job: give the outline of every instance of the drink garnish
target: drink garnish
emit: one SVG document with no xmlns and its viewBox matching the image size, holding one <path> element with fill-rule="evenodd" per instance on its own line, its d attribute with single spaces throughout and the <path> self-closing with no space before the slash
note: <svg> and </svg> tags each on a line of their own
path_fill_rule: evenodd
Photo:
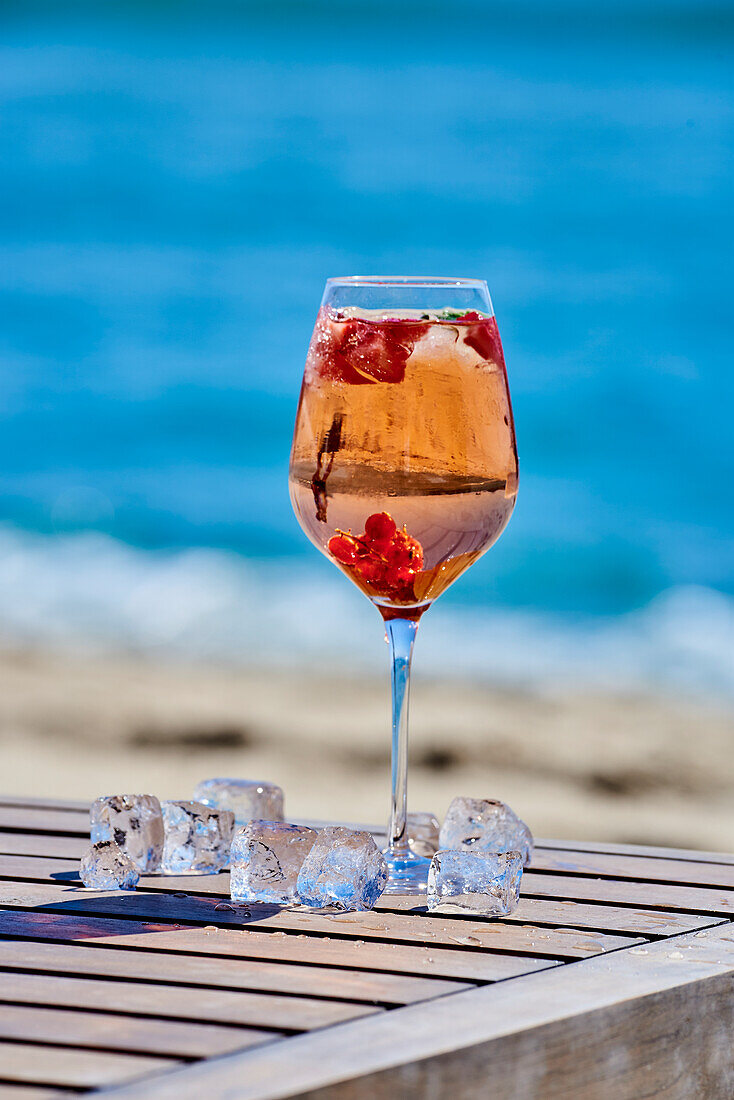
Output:
<svg viewBox="0 0 734 1100">
<path fill-rule="evenodd" d="M 316 340 L 312 346 L 313 366 L 321 378 L 350 385 L 385 383 L 399 383 L 404 380 L 407 363 L 418 341 L 429 331 L 432 324 L 453 330 L 456 340 L 460 339 L 483 359 L 502 365 L 502 350 L 495 318 L 473 310 L 444 309 L 433 313 L 422 313 L 419 319 L 384 316 L 378 319 L 356 317 L 331 310 L 323 310 L 316 328 Z"/>
<path fill-rule="evenodd" d="M 324 378 L 353 385 L 403 382 L 407 361 L 416 343 L 428 329 L 428 325 L 415 321 L 394 320 L 376 323 L 355 319 L 344 319 L 336 315 L 323 314 L 315 350 L 318 373 Z"/>
<path fill-rule="evenodd" d="M 465 332 L 462 328 L 464 343 L 484 359 L 494 362 L 500 366 L 504 366 L 504 361 L 497 323 L 494 317 L 484 318 L 478 314 L 468 313 L 456 323 L 468 326 Z"/>
<path fill-rule="evenodd" d="M 365 522 L 365 531 L 359 536 L 339 529 L 329 541 L 328 549 L 339 564 L 353 573 L 374 595 L 407 601 L 414 600 L 413 582 L 416 576 L 423 568 L 423 550 L 421 544 L 407 533 L 406 528 L 398 529 L 394 519 L 386 511 L 370 515 Z"/>
</svg>

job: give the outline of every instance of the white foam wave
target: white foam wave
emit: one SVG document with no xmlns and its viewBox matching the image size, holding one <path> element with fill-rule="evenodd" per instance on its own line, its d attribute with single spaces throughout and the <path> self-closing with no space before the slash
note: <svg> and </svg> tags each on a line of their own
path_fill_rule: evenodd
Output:
<svg viewBox="0 0 734 1100">
<path fill-rule="evenodd" d="M 46 537 L 0 528 L 0 640 L 8 647 L 23 645 L 69 646 L 86 651 L 130 651 L 236 663 L 313 663 L 336 672 L 381 667 L 385 661 L 376 614 L 360 594 L 323 563 L 256 563 L 218 550 L 192 549 L 166 553 L 138 550 L 98 534 Z M 516 686 L 678 691 L 734 701 L 734 600 L 711 589 L 689 586 L 669 589 L 640 611 L 617 617 L 578 621 L 515 609 L 463 609 L 447 601 L 431 610 L 420 631 L 419 667 L 422 673 L 469 676 Z"/>
</svg>

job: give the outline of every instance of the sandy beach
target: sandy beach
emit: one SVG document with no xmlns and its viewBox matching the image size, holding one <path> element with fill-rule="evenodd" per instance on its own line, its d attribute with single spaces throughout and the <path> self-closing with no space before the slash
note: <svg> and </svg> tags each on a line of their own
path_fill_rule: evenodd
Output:
<svg viewBox="0 0 734 1100">
<path fill-rule="evenodd" d="M 289 816 L 380 822 L 387 812 L 389 771 L 388 678 L 350 678 L 295 669 L 228 668 L 120 657 L 20 651 L 0 655 L 0 793 L 89 799 L 113 791 L 149 790 L 163 797 L 190 797 L 197 779 L 221 774 L 273 780 L 284 786 Z M 685 700 L 639 695 L 520 693 L 474 683 L 423 678 L 417 671 L 413 686 L 410 809 L 443 813 L 454 794 L 498 797 L 510 802 L 540 836 L 734 850 L 734 757 L 731 752 L 734 713 Z"/>
</svg>

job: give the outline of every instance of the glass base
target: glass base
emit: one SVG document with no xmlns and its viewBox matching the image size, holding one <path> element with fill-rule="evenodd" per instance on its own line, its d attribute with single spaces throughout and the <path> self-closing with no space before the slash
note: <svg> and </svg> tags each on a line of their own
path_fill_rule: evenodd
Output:
<svg viewBox="0 0 734 1100">
<path fill-rule="evenodd" d="M 384 849 L 383 853 L 388 863 L 388 882 L 384 894 L 410 895 L 425 894 L 427 887 L 428 872 L 430 865 L 430 860 L 416 855 L 411 852 L 404 856 L 396 857 L 388 849 Z"/>
</svg>

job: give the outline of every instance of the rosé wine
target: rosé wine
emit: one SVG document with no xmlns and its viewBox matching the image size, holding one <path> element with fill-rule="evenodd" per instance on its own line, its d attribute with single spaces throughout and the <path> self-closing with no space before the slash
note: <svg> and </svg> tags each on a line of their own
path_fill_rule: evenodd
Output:
<svg viewBox="0 0 734 1100">
<path fill-rule="evenodd" d="M 502 350 L 495 318 L 476 311 L 400 312 L 326 309 L 319 313 L 308 355 L 293 444 L 290 485 L 294 509 L 308 537 L 370 597 L 386 616 L 416 617 L 498 538 L 512 514 L 517 488 L 517 452 Z"/>
</svg>

